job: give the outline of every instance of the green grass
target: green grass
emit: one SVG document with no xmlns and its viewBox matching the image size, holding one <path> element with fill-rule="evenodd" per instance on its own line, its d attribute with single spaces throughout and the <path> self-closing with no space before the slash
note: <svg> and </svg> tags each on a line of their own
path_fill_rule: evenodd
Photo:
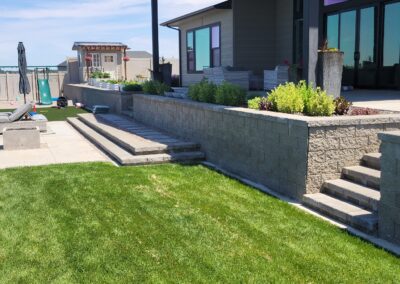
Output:
<svg viewBox="0 0 400 284">
<path fill-rule="evenodd" d="M 400 283 L 400 260 L 390 254 L 379 249 L 285 203 L 201 166 L 168 165 L 130 168 L 118 168 L 111 165 L 97 163 L 0 170 L 0 283 L 102 283 L 163 282 L 180 283 L 240 282 L 261 283 L 265 282 L 294 283 Z"/>
<path fill-rule="evenodd" d="M 51 108 L 37 108 L 37 113 L 45 115 L 49 121 L 64 121 L 69 117 L 74 117 L 78 114 L 80 113 L 84 113 L 88 112 L 83 109 L 78 109 L 74 107 L 70 107 L 62 109 L 58 109 L 58 108 L 53 107 Z M 0 112 L 11 112 L 14 110 L 0 110 Z"/>
</svg>

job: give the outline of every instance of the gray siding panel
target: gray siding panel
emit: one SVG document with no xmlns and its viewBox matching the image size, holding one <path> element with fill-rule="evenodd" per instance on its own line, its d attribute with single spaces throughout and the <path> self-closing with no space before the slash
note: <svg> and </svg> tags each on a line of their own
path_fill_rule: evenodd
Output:
<svg viewBox="0 0 400 284">
<path fill-rule="evenodd" d="M 181 22 L 177 26 L 181 29 L 182 43 L 182 76 L 183 86 L 188 86 L 194 83 L 200 82 L 203 77 L 203 74 L 190 74 L 187 72 L 186 41 L 186 34 L 188 30 L 216 23 L 221 23 L 221 62 L 222 66 L 233 66 L 233 14 L 232 10 L 213 10 L 213 11 L 200 15 L 191 18 Z"/>
</svg>

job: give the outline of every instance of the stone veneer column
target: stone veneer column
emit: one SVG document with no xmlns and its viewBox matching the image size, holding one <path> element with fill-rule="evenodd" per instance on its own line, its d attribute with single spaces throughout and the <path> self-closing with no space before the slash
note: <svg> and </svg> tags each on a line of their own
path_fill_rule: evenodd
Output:
<svg viewBox="0 0 400 284">
<path fill-rule="evenodd" d="M 381 163 L 381 169 L 382 173 L 381 178 L 381 199 L 379 207 L 379 236 L 391 242 L 400 244 L 400 131 L 393 132 L 389 132 L 378 134 L 382 142 L 381 149 L 382 154 Z"/>
</svg>

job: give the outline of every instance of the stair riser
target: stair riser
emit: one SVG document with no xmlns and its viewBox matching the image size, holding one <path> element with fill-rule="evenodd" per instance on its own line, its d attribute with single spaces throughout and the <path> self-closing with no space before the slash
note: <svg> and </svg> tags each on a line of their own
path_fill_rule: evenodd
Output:
<svg viewBox="0 0 400 284">
<path fill-rule="evenodd" d="M 366 196 L 360 195 L 353 192 L 347 191 L 346 189 L 337 187 L 336 186 L 328 185 L 325 184 L 323 188 L 322 192 L 339 199 L 353 204 L 372 211 L 377 212 L 378 210 L 379 201 L 372 199 L 371 199 Z"/>
<path fill-rule="evenodd" d="M 356 174 L 350 172 L 348 173 L 344 172 L 343 175 L 343 177 L 349 180 L 359 184 L 365 186 L 376 189 L 376 190 L 380 190 L 380 180 L 379 178 L 371 177 L 366 175 L 362 175 Z"/>
<path fill-rule="evenodd" d="M 316 211 L 337 221 L 346 224 L 350 226 L 366 233 L 375 235 L 377 232 L 377 224 L 369 223 L 354 217 L 348 215 L 344 213 L 331 208 L 322 204 L 314 202 L 314 201 L 304 196 L 303 202 L 306 206 Z"/>
<path fill-rule="evenodd" d="M 137 150 L 130 145 L 121 140 L 117 137 L 109 133 L 101 128 L 84 119 L 81 117 L 78 119 L 93 129 L 113 142 L 119 146 L 125 149 L 134 155 L 142 155 L 161 154 L 165 154 L 185 152 L 189 152 L 198 150 L 199 148 L 197 145 L 193 146 L 177 147 L 169 147 L 154 149 Z"/>
<path fill-rule="evenodd" d="M 70 125 L 80 133 L 87 139 L 103 151 L 109 156 L 113 159 L 120 164 L 123 164 L 127 161 L 120 159 L 120 157 L 116 155 L 106 147 L 105 147 L 95 139 L 93 139 L 93 137 L 89 135 L 84 131 L 76 125 L 73 122 L 69 121 Z"/>
<path fill-rule="evenodd" d="M 361 165 L 374 169 L 379 170 L 381 170 L 380 160 L 379 159 L 369 158 L 363 158 Z"/>
<path fill-rule="evenodd" d="M 150 165 L 163 164 L 172 163 L 191 164 L 197 164 L 205 159 L 203 158 L 205 157 L 198 157 L 200 158 L 186 159 L 181 159 L 183 160 L 178 159 L 158 160 L 151 161 L 135 162 L 137 161 L 126 162 L 123 164 L 121 165 L 126 166 L 139 166 Z"/>
</svg>

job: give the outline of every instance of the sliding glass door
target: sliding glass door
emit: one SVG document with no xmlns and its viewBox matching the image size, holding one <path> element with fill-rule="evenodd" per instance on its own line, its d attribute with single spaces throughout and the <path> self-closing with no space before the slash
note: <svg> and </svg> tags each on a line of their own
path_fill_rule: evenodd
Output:
<svg viewBox="0 0 400 284">
<path fill-rule="evenodd" d="M 338 13 L 327 16 L 327 25 L 326 30 L 329 47 L 338 48 L 344 53 L 344 65 L 342 86 L 371 87 L 375 86 L 377 70 L 375 46 L 375 7 L 366 7 L 368 8 L 356 9 Z"/>
<path fill-rule="evenodd" d="M 400 2 L 393 2 L 385 4 L 384 9 L 384 14 L 383 45 L 383 54 L 382 56 L 383 62 L 380 74 L 380 83 L 385 86 L 391 87 L 395 87 L 400 88 Z"/>
</svg>

